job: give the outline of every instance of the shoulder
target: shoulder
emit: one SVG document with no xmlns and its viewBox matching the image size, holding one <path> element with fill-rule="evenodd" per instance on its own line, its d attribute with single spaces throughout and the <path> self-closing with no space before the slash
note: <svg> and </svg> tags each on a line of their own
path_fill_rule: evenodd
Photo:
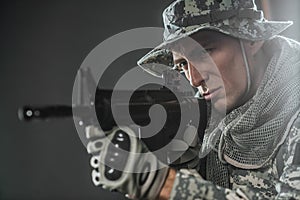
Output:
<svg viewBox="0 0 300 200">
<path fill-rule="evenodd" d="M 298 111 L 293 117 L 290 122 L 289 133 L 283 146 L 282 147 L 283 151 L 282 155 L 283 161 L 283 169 L 279 181 L 276 185 L 276 189 L 279 197 L 284 197 L 285 199 L 288 195 L 289 198 L 300 199 L 300 112 Z"/>
<path fill-rule="evenodd" d="M 300 56 L 300 43 L 297 41 L 290 38 L 285 37 L 281 36 L 276 36 L 266 41 L 265 40 L 263 47 L 263 48 L 267 54 L 268 55 L 275 55 L 282 56 L 289 55 L 286 57 L 295 57 L 297 61 L 299 60 Z"/>
<path fill-rule="evenodd" d="M 285 165 L 289 165 L 295 163 L 297 159 L 299 160 L 298 163 L 300 166 L 300 157 L 295 157 L 295 154 L 300 154 L 300 112 L 299 109 L 291 119 L 287 127 L 288 134 L 284 145 L 286 147 L 285 150 L 285 154 L 288 154 L 283 156 L 285 157 Z"/>
<path fill-rule="evenodd" d="M 284 142 L 280 148 L 278 153 L 276 157 L 277 163 L 279 164 L 279 168 L 282 168 L 278 171 L 281 171 L 288 166 L 295 165 L 300 165 L 300 110 L 297 110 L 297 111 L 291 118 L 288 124 L 287 125 L 286 131 L 288 132 L 287 136 Z"/>
<path fill-rule="evenodd" d="M 300 43 L 297 41 L 293 39 L 287 37 L 281 36 L 276 36 L 272 38 L 268 40 L 267 39 L 267 43 L 271 43 L 281 46 L 287 46 L 287 47 L 299 49 L 300 47 Z"/>
<path fill-rule="evenodd" d="M 287 140 L 286 138 L 285 145 L 286 145 L 290 146 L 294 144 L 294 145 L 300 142 L 300 110 L 298 109 L 294 115 L 291 118 L 288 124 L 287 125 L 287 130 L 285 131 L 288 131 Z"/>
</svg>

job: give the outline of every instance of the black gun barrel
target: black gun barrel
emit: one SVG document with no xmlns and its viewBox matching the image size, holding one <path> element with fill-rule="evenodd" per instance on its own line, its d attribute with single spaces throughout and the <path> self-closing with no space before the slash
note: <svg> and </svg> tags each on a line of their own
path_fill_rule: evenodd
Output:
<svg viewBox="0 0 300 200">
<path fill-rule="evenodd" d="M 63 118 L 75 116 L 76 117 L 87 119 L 91 116 L 91 111 L 96 111 L 97 116 L 100 123 L 113 125 L 115 124 L 113 115 L 112 110 L 116 113 L 120 113 L 119 118 L 124 124 L 128 123 L 128 116 L 122 115 L 126 109 L 129 109 L 129 112 L 133 120 L 137 123 L 141 125 L 145 125 L 150 122 L 149 113 L 148 113 L 151 106 L 155 104 L 159 104 L 165 108 L 169 117 L 173 118 L 177 118 L 181 116 L 181 111 L 180 107 L 184 108 L 184 111 L 188 112 L 192 111 L 195 105 L 198 105 L 199 107 L 200 114 L 204 114 L 206 116 L 207 109 L 205 99 L 187 98 L 181 101 L 177 101 L 171 100 L 172 101 L 148 102 L 146 101 L 142 102 L 138 101 L 127 103 L 119 102 L 115 104 L 110 105 L 110 103 L 97 104 L 94 106 L 89 105 L 89 106 L 80 105 L 76 106 L 60 105 L 38 106 L 24 106 L 18 110 L 18 115 L 20 120 L 28 122 L 34 120 L 42 120 Z"/>
<path fill-rule="evenodd" d="M 72 116 L 72 106 L 62 105 L 53 105 L 49 106 L 25 106 L 19 109 L 18 112 L 18 116 L 20 120 L 25 121 L 30 121 L 35 119 L 44 120 L 50 118 L 59 118 L 68 117 Z"/>
</svg>

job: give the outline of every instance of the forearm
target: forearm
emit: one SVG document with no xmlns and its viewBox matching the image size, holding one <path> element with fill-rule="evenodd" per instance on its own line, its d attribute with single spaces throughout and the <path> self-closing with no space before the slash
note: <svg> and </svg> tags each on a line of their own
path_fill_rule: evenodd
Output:
<svg viewBox="0 0 300 200">
<path fill-rule="evenodd" d="M 168 174 L 167 179 L 166 179 L 162 189 L 159 195 L 159 200 L 167 200 L 171 197 L 170 196 L 172 190 L 172 186 L 173 187 L 176 176 L 176 171 L 174 169 L 170 169 Z"/>
</svg>

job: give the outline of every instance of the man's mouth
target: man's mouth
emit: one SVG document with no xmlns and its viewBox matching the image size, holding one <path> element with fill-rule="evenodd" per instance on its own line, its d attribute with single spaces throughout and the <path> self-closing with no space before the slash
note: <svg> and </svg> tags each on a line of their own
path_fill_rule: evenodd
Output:
<svg viewBox="0 0 300 200">
<path fill-rule="evenodd" d="M 209 89 L 205 83 L 203 84 L 199 87 L 199 91 L 203 97 L 207 100 L 211 100 L 215 94 L 215 92 L 219 89 Z"/>
</svg>

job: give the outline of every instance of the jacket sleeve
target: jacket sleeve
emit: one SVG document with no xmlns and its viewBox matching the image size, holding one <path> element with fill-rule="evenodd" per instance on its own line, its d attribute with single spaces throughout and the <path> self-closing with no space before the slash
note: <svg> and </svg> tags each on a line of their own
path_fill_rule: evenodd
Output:
<svg viewBox="0 0 300 200">
<path fill-rule="evenodd" d="M 198 200 L 202 199 L 211 200 L 237 200 L 258 199 L 253 191 L 245 189 L 246 188 L 240 189 L 240 188 L 233 190 L 221 187 L 218 186 L 209 181 L 204 180 L 198 173 L 196 170 L 181 169 L 177 172 L 174 184 L 171 193 L 170 199 L 175 200 L 193 200 L 197 199 Z"/>
<path fill-rule="evenodd" d="M 177 172 L 174 184 L 171 192 L 170 199 L 175 200 L 198 200 L 202 199 L 209 200 L 255 200 L 266 199 L 266 194 L 264 189 L 253 188 L 249 186 L 239 187 L 231 189 L 220 187 L 216 185 L 209 181 L 205 180 L 200 176 L 196 170 L 181 169 Z M 300 170 L 299 166 L 289 166 L 291 167 L 286 167 L 279 181 L 273 183 L 276 184 L 277 195 L 269 195 L 267 199 L 283 200 L 289 200 L 300 199 L 300 192 L 299 185 L 300 175 L 299 177 Z"/>
<path fill-rule="evenodd" d="M 300 114 L 299 112 L 295 121 L 294 121 L 287 139 L 285 144 L 283 146 L 283 158 L 284 164 L 283 171 L 279 179 L 279 181 L 276 185 L 276 189 L 278 193 L 276 199 L 300 199 Z"/>
</svg>

